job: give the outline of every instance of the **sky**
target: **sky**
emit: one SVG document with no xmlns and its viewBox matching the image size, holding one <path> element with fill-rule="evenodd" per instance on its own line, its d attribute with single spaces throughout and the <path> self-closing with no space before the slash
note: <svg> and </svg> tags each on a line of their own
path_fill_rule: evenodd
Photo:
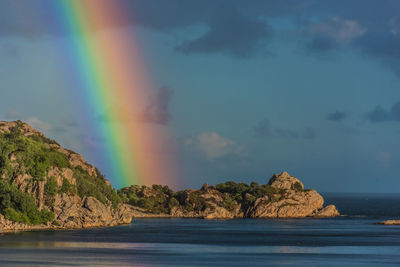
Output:
<svg viewBox="0 0 400 267">
<path fill-rule="evenodd" d="M 157 131 L 169 130 L 168 140 L 177 155 L 180 182 L 171 186 L 177 189 L 189 187 L 197 188 L 205 183 L 214 184 L 226 181 L 266 183 L 274 173 L 285 171 L 298 178 L 308 187 L 324 192 L 365 192 L 400 193 L 400 2 L 390 0 L 336 1 L 298 0 L 263 1 L 209 0 L 115 0 L 116 5 L 123 5 L 130 16 L 117 21 L 103 24 L 93 34 L 119 33 L 134 36 L 143 60 L 143 65 L 151 79 L 147 106 L 150 110 L 145 117 L 147 123 Z M 86 132 L 81 117 L 80 102 L 66 73 L 60 70 L 60 49 L 68 35 L 56 26 L 57 16 L 42 1 L 24 0 L 1 0 L 0 5 L 0 120 L 21 120 L 26 121 L 63 145 L 84 155 L 86 159 L 104 172 L 106 163 L 96 158 L 100 141 Z M 101 114 L 94 114 L 100 123 L 116 123 L 102 120 Z M 169 156 L 168 151 L 158 152 L 165 156 Z"/>
</svg>

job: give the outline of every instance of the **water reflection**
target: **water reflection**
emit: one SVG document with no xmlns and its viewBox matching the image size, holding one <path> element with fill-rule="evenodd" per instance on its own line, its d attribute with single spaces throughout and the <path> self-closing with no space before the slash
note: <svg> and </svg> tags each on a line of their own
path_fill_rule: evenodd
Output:
<svg viewBox="0 0 400 267">
<path fill-rule="evenodd" d="M 400 227 L 388 227 L 372 224 L 373 220 L 366 218 L 338 218 L 317 220 L 306 219 L 302 220 L 243 220 L 211 221 L 191 219 L 151 219 L 135 220 L 132 225 L 105 229 L 88 229 L 76 231 L 44 231 L 20 233 L 0 236 L 0 265 L 13 266 L 119 266 L 174 265 L 188 266 L 211 265 L 215 266 L 242 265 L 263 266 L 267 263 L 272 265 L 283 264 L 296 265 L 300 263 L 305 265 L 378 264 L 388 263 L 400 266 Z"/>
</svg>

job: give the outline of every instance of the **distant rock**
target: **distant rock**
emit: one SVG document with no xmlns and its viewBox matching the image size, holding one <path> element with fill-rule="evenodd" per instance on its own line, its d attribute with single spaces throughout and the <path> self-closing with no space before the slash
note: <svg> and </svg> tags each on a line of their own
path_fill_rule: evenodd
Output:
<svg viewBox="0 0 400 267">
<path fill-rule="evenodd" d="M 162 216 L 215 219 L 250 218 L 291 218 L 314 217 L 332 217 L 340 215 L 335 206 L 331 205 L 323 207 L 324 201 L 323 197 L 314 190 L 305 190 L 303 185 L 300 180 L 290 175 L 286 172 L 280 174 L 276 174 L 269 180 L 268 184 L 260 185 L 253 183 L 249 185 L 242 183 L 229 182 L 212 186 L 205 183 L 200 190 L 187 189 L 183 191 L 175 192 L 170 189 L 166 186 L 154 185 L 151 187 L 141 186 L 133 186 L 119 190 L 118 194 L 125 203 L 145 209 L 149 213 L 153 213 Z M 139 213 L 133 217 L 142 217 Z"/>
<path fill-rule="evenodd" d="M 400 225 L 400 220 L 385 220 L 387 221 L 380 222 L 377 224 L 388 225 Z"/>
<path fill-rule="evenodd" d="M 315 215 L 317 217 L 333 217 L 338 216 L 340 215 L 335 205 L 329 205 L 324 208 L 318 211 Z"/>
</svg>

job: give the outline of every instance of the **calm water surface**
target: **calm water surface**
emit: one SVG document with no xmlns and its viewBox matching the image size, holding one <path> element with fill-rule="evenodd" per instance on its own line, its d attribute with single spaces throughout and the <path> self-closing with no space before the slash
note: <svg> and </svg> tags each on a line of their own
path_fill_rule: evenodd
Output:
<svg viewBox="0 0 400 267">
<path fill-rule="evenodd" d="M 331 219 L 293 219 L 277 220 L 251 219 L 210 221 L 193 219 L 136 219 L 131 225 L 111 228 L 55 232 L 51 231 L 29 232 L 0 236 L 0 266 L 158 266 L 162 265 L 177 266 L 199 266 L 203 265 L 220 266 L 283 266 L 287 265 L 304 266 L 362 265 L 366 266 L 387 265 L 400 266 L 400 226 L 385 226 L 372 224 L 385 219 L 400 217 L 400 196 L 392 195 L 343 195 L 327 195 L 325 198 L 328 203 L 336 203 L 343 216 Z"/>
</svg>

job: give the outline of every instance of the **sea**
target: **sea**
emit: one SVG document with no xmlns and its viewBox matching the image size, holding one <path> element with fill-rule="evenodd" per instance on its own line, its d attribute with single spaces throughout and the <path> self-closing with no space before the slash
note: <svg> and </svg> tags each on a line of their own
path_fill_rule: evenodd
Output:
<svg viewBox="0 0 400 267">
<path fill-rule="evenodd" d="M 225 220 L 177 219 L 135 219 L 130 225 L 108 228 L 62 231 L 38 231 L 0 235 L 0 266 L 387 266 L 400 266 L 400 226 L 379 225 L 374 223 L 388 219 L 400 219 L 400 194 L 323 194 L 327 204 L 335 203 L 342 215 L 336 218 L 316 219 L 311 218 L 301 219 L 247 219 Z"/>
</svg>

